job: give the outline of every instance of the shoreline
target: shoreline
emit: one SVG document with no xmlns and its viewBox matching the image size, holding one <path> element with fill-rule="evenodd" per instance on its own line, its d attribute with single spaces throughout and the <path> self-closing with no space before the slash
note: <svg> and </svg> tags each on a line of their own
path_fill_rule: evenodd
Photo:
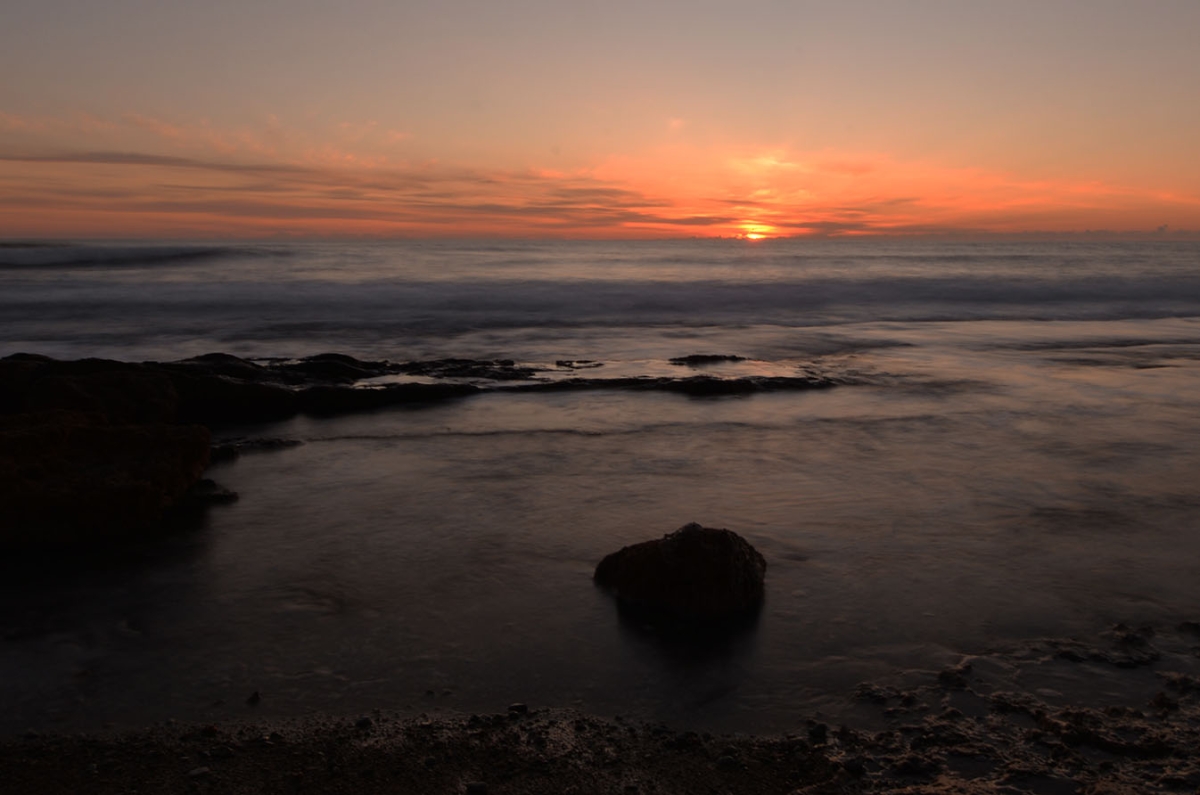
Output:
<svg viewBox="0 0 1200 795">
<path fill-rule="evenodd" d="M 890 717 L 886 730 L 870 732 L 809 721 L 797 733 L 769 735 L 715 735 L 558 709 L 530 709 L 519 703 L 495 715 L 405 717 L 377 710 L 365 715 L 214 724 L 168 722 L 141 730 L 67 734 L 27 733 L 0 738 L 0 764 L 7 794 L 155 792 L 218 793 L 466 793 L 476 795 L 519 793 L 656 793 L 805 793 L 813 795 L 878 792 L 937 793 L 1094 793 L 1194 791 L 1200 782 L 1200 679 L 1178 676 L 1145 708 L 1052 706 L 1027 694 L 996 692 L 986 697 L 974 691 L 969 661 L 940 675 L 935 689 L 893 694 L 880 689 L 859 693 Z"/>
<path fill-rule="evenodd" d="M 875 793 L 962 795 L 1114 795 L 1118 793 L 1197 791 L 1200 779 L 1200 621 L 1167 629 L 1115 627 L 1090 641 L 1046 638 L 962 658 L 955 664 L 910 682 L 862 682 L 853 696 L 876 720 L 851 726 L 811 719 L 798 721 L 790 733 L 718 734 L 619 716 L 602 717 L 579 710 L 514 704 L 498 714 L 420 713 L 376 709 L 340 717 L 317 713 L 301 717 L 237 718 L 216 722 L 166 720 L 146 728 L 0 734 L 0 770 L 6 794 L 109 793 L 419 793 L 433 795 L 597 794 L 844 795 Z M 1065 681 L 1064 674 L 1083 677 L 1069 693 L 1038 685 Z M 1123 683 L 1120 697 L 1097 684 Z M 257 692 L 246 701 L 251 711 L 258 702 Z"/>
</svg>

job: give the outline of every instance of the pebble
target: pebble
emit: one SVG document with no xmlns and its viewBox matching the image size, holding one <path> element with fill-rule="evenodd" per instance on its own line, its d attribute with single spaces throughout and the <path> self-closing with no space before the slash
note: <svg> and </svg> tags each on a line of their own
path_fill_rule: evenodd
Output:
<svg viewBox="0 0 1200 795">
<path fill-rule="evenodd" d="M 211 772 L 210 767 L 202 766 L 193 769 L 188 772 L 187 776 L 194 779 L 208 776 Z"/>
</svg>

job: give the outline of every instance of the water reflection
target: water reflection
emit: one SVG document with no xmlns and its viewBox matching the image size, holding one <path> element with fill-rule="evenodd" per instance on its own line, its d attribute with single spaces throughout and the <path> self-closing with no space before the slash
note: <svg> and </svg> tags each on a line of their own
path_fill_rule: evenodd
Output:
<svg viewBox="0 0 1200 795">
<path fill-rule="evenodd" d="M 85 725 L 179 717 L 244 718 L 249 692 L 264 694 L 257 714 L 348 713 L 370 708 L 493 710 L 515 701 L 634 713 L 730 730 L 786 728 L 812 704 L 829 709 L 829 692 L 852 692 L 855 679 L 906 670 L 937 670 L 956 652 L 990 648 L 1007 639 L 1089 634 L 1111 623 L 1169 623 L 1196 618 L 1200 455 L 1200 371 L 1189 358 L 1159 369 L 1063 364 L 1054 352 L 999 345 L 1066 334 L 1044 326 L 980 323 L 947 329 L 859 327 L 844 334 L 901 336 L 913 345 L 864 348 L 845 366 L 908 377 L 819 392 L 702 401 L 644 393 L 500 394 L 427 408 L 324 420 L 305 419 L 237 434 L 299 439 L 307 444 L 222 463 L 211 476 L 243 496 L 159 544 L 79 559 L 48 558 L 36 566 L 5 564 L 0 655 L 0 723 L 15 730 L 40 723 Z M 766 605 L 753 623 L 723 638 L 699 638 L 653 629 L 621 612 L 589 582 L 594 565 L 609 551 L 690 522 L 735 529 L 768 558 Z"/>
</svg>

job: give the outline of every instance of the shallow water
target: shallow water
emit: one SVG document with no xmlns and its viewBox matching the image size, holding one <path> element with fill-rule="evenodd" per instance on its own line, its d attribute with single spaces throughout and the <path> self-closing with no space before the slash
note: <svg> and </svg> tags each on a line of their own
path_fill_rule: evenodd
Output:
<svg viewBox="0 0 1200 795">
<path fill-rule="evenodd" d="M 189 260 L 149 283 L 128 273 L 146 264 L 9 267 L 16 287 L 0 303 L 14 333 L 6 351 L 168 358 L 222 348 L 248 356 L 299 355 L 332 348 L 397 360 L 442 355 L 502 355 L 533 363 L 589 358 L 604 362 L 588 375 L 687 373 L 666 359 L 693 353 L 738 353 L 752 360 L 693 370 L 731 377 L 816 370 L 846 381 L 833 389 L 709 398 L 641 391 L 495 392 L 427 407 L 224 430 L 223 435 L 288 437 L 304 444 L 215 466 L 210 475 L 242 496 L 166 541 L 80 568 L 10 571 L 0 607 L 0 729 L 329 712 L 501 709 L 511 701 L 580 707 L 720 730 L 785 731 L 814 714 L 853 721 L 856 682 L 928 675 L 968 654 L 1043 637 L 1090 636 L 1116 622 L 1165 626 L 1200 617 L 1200 413 L 1200 293 L 1190 286 L 1198 249 L 1025 247 L 988 261 L 986 250 L 847 247 L 804 259 L 793 249 L 724 249 L 697 265 L 692 243 L 641 248 L 649 276 L 638 293 L 637 246 L 552 246 L 421 250 L 432 301 L 375 307 L 387 255 L 336 279 L 301 251 L 286 256 L 324 274 L 319 284 L 366 285 L 340 336 L 325 336 L 327 306 L 300 304 L 285 274 L 277 291 L 259 273 L 255 300 L 293 313 L 290 336 L 233 302 L 174 299 L 180 280 L 206 296 L 249 276 L 214 260 Z M 735 529 L 768 558 L 767 603 L 755 629 L 714 648 L 673 644 L 625 621 L 589 580 L 593 566 L 609 550 L 670 531 L 689 521 Z M 1044 284 L 1094 283 L 1088 256 L 1103 277 L 1137 284 L 1134 268 L 1148 273 L 1138 292 L 1082 290 L 1056 302 L 1015 299 L 1007 286 L 987 300 L 944 303 L 952 317 L 930 312 L 929 284 L 876 301 L 870 291 L 908 279 L 958 284 L 947 295 L 1024 276 Z M 606 321 L 609 305 L 591 308 L 593 280 L 566 300 L 581 260 L 616 256 L 612 274 L 626 298 L 643 292 L 663 321 L 649 325 L 637 306 Z M 846 297 L 820 305 L 823 321 L 774 294 L 800 295 L 816 273 Z M 489 255 L 529 284 L 511 288 L 498 310 L 481 284 Z M 388 337 L 409 320 L 406 311 L 436 319 L 403 345 Z M 713 299 L 712 274 L 721 269 L 736 298 Z M 757 263 L 748 276 L 734 274 L 743 255 Z M 252 714 L 243 700 L 256 689 L 264 698 Z M 97 319 L 137 306 L 111 327 Z M 545 310 L 546 292 L 568 303 Z"/>
</svg>

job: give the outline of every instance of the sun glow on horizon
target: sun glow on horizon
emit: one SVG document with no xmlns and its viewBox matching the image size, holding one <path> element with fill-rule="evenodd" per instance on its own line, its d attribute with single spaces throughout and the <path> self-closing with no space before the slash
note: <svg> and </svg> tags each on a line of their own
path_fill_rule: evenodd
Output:
<svg viewBox="0 0 1200 795">
<path fill-rule="evenodd" d="M 172 119 L 169 124 L 138 115 L 87 119 L 0 115 L 0 231 L 0 236 L 283 236 L 632 238 L 735 237 L 751 241 L 777 238 L 896 235 L 1066 233 L 1098 229 L 1124 233 L 1200 230 L 1200 197 L 1185 188 L 1166 189 L 1084 179 L 1034 177 L 929 159 L 907 160 L 884 153 L 678 142 L 606 156 L 576 168 L 551 168 L 532 158 L 525 167 L 500 167 L 483 163 L 387 159 L 362 141 L 342 141 L 336 153 L 272 118 L 270 128 L 282 143 L 272 149 L 255 135 Z"/>
<path fill-rule="evenodd" d="M 738 236 L 744 239 L 754 241 L 771 238 L 779 236 L 779 230 L 774 226 L 762 222 L 746 221 L 739 225 L 741 232 Z"/>
</svg>

